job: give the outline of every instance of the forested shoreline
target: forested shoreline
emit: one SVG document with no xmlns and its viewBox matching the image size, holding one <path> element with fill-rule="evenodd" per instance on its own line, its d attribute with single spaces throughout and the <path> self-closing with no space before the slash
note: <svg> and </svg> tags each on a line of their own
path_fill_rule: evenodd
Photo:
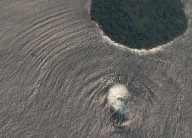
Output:
<svg viewBox="0 0 192 138">
<path fill-rule="evenodd" d="M 91 14 L 92 20 L 96 21 L 100 26 L 105 34 L 118 43 L 123 44 L 132 48 L 143 49 L 149 49 L 154 47 L 168 42 L 172 40 L 176 37 L 182 34 L 187 30 L 188 22 L 184 12 L 182 9 L 182 4 L 180 0 L 92 0 Z"/>
</svg>

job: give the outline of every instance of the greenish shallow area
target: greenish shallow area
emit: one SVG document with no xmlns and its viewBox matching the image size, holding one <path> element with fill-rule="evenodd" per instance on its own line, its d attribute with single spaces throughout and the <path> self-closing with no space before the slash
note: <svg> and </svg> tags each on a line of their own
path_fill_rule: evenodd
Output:
<svg viewBox="0 0 192 138">
<path fill-rule="evenodd" d="M 92 4 L 91 13 L 92 20 L 96 21 L 105 34 L 118 43 L 126 45 L 131 48 L 143 49 L 149 49 L 154 47 L 158 45 L 164 44 L 172 40 L 178 36 L 183 34 L 187 30 L 188 23 L 187 19 L 183 10 L 183 6 L 180 0 L 92 0 Z"/>
</svg>

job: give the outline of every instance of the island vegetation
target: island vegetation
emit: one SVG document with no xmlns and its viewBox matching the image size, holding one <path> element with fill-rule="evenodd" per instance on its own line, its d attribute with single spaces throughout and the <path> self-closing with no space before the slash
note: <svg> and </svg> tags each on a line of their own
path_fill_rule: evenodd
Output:
<svg viewBox="0 0 192 138">
<path fill-rule="evenodd" d="M 91 15 L 92 20 L 96 21 L 105 34 L 106 35 L 116 42 L 127 46 L 131 48 L 142 49 L 149 49 L 154 47 L 158 45 L 164 44 L 172 40 L 186 31 L 188 24 L 187 19 L 183 10 L 183 6 L 180 0 L 92 0 Z"/>
</svg>

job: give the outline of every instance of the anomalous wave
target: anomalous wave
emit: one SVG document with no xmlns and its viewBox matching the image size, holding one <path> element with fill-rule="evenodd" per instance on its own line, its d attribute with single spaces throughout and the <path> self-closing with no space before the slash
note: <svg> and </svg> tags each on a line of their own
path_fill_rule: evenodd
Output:
<svg viewBox="0 0 192 138">
<path fill-rule="evenodd" d="M 116 47 L 112 44 L 107 43 L 100 34 L 100 32 L 95 23 L 91 21 L 89 13 L 90 1 L 63 0 L 45 1 L 24 0 L 14 1 L 12 0 L 0 2 L 0 88 L 0 137 L 15 138 L 19 137 L 40 138 L 44 137 L 69 138 L 87 137 L 92 138 L 106 137 L 113 138 L 135 138 L 144 137 L 148 138 L 161 137 L 181 137 L 186 138 L 191 136 L 191 116 L 191 83 L 192 77 L 191 72 L 192 68 L 191 63 L 191 22 L 186 34 L 182 36 L 170 46 L 156 54 L 140 55 L 127 50 Z M 124 112 L 125 117 L 119 125 L 114 125 L 111 120 L 112 114 L 107 96 L 110 89 L 118 83 L 126 87 L 129 94 L 126 110 Z M 183 1 L 186 9 L 191 6 L 190 1 Z M 190 22 L 191 19 L 191 11 L 185 11 Z"/>
</svg>

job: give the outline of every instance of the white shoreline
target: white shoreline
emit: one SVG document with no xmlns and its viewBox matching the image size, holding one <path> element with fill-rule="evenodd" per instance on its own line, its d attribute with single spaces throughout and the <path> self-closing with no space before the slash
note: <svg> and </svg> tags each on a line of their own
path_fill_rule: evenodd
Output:
<svg viewBox="0 0 192 138">
<path fill-rule="evenodd" d="M 186 35 L 190 32 L 191 28 L 190 30 L 189 26 L 191 23 L 191 21 L 188 17 L 188 27 L 185 32 L 185 33 L 177 37 L 173 40 L 165 44 L 157 46 L 148 50 L 144 49 L 138 49 L 130 48 L 122 44 L 120 44 L 114 41 L 110 38 L 104 34 L 104 33 L 100 28 L 98 24 L 94 21 L 94 22 L 98 28 L 101 36 L 102 36 L 102 39 L 109 44 L 114 45 L 114 46 L 123 50 L 127 50 L 133 53 L 137 54 L 141 56 L 143 55 L 154 54 L 158 52 L 162 51 L 169 46 L 171 46 L 175 43 L 174 42 L 178 40 L 182 37 Z M 190 1 L 185 7 L 184 11 L 187 17 L 187 15 L 192 11 L 188 8 L 190 3 Z M 90 14 L 90 10 L 89 8 L 89 12 Z"/>
</svg>

